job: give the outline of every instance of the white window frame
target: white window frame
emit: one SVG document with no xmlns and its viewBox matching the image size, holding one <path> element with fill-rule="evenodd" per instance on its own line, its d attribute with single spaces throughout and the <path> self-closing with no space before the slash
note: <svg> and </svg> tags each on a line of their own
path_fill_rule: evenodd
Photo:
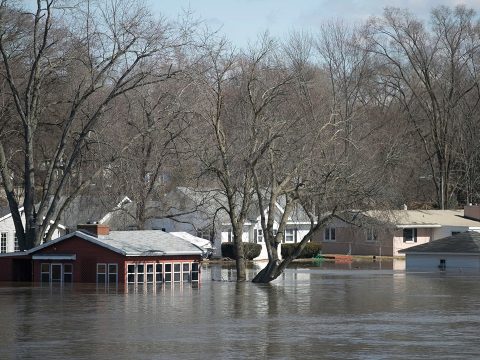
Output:
<svg viewBox="0 0 480 360">
<path fill-rule="evenodd" d="M 60 268 L 60 279 L 59 281 L 55 281 L 55 283 L 63 283 L 63 264 L 61 263 L 51 263 L 50 266 L 50 283 L 53 283 L 53 267 L 55 266 L 59 266 Z"/>
<path fill-rule="evenodd" d="M 8 233 L 6 232 L 2 232 L 0 235 L 0 253 L 7 253 L 8 235 Z"/>
<path fill-rule="evenodd" d="M 107 266 L 107 283 L 110 284 L 114 284 L 112 283 L 118 284 L 118 263 L 108 263 Z M 115 282 L 110 281 L 110 277 L 111 275 L 115 275 Z M 115 271 L 110 271 L 110 269 L 111 267 L 115 267 Z"/>
<path fill-rule="evenodd" d="M 189 262 L 183 262 L 182 265 L 182 274 L 181 276 L 182 282 L 191 282 L 191 263 Z M 187 269 L 184 268 L 188 267 L 187 268 Z M 187 275 L 187 279 L 186 277 Z"/>
<path fill-rule="evenodd" d="M 14 232 L 14 252 L 19 252 L 20 250 L 19 246 L 18 239 L 16 232 Z"/>
<path fill-rule="evenodd" d="M 43 281 L 43 275 L 46 274 L 48 275 L 48 281 L 49 283 L 50 281 L 50 263 L 41 263 L 40 266 L 40 282 L 44 283 L 48 282 L 46 281 Z M 47 272 L 43 271 L 43 265 L 47 265 L 48 269 L 48 271 Z"/>
<path fill-rule="evenodd" d="M 162 283 L 164 282 L 163 271 L 163 263 L 156 263 L 155 266 L 155 279 L 156 283 Z M 160 269 L 160 271 L 157 270 Z"/>
<path fill-rule="evenodd" d="M 284 237 L 285 243 L 294 243 L 295 241 L 295 229 L 290 228 L 286 228 L 288 229 L 285 229 Z M 288 240 L 288 237 L 291 236 L 291 240 Z M 291 232 L 291 234 L 288 234 L 287 236 L 287 232 Z"/>
<path fill-rule="evenodd" d="M 153 284 L 155 281 L 155 264 L 153 263 L 145 263 L 145 268 L 144 266 L 145 272 L 145 283 L 149 284 Z M 151 282 L 148 278 L 150 274 L 151 276 Z M 151 266 L 151 271 L 148 271 L 149 266 Z"/>
<path fill-rule="evenodd" d="M 256 243 L 262 243 L 264 242 L 264 238 L 263 229 L 255 229 L 255 233 Z"/>
<path fill-rule="evenodd" d="M 418 233 L 417 228 L 404 228 L 402 231 L 403 242 L 406 243 L 417 243 L 418 237 Z M 411 240 L 407 240 L 405 236 L 405 232 L 411 230 L 412 232 L 412 238 Z"/>
<path fill-rule="evenodd" d="M 178 283 L 182 282 L 182 263 L 176 262 L 178 263 L 173 263 L 172 268 L 172 275 L 173 279 L 172 279 L 174 283 Z M 177 264 L 179 268 L 179 271 L 175 271 L 175 268 Z M 178 280 L 175 280 L 175 275 L 177 274 L 179 275 Z"/>
<path fill-rule="evenodd" d="M 334 227 L 326 227 L 324 231 L 324 241 L 329 242 L 335 242 L 336 240 L 336 228 Z"/>
<path fill-rule="evenodd" d="M 144 263 L 137 263 L 135 269 L 136 267 L 135 278 L 135 283 L 138 284 L 144 284 L 146 281 L 146 264 Z M 141 272 L 139 271 L 139 267 L 141 266 L 143 267 L 143 271 Z M 141 275 L 143 279 L 143 281 L 139 281 L 139 275 Z"/>
<path fill-rule="evenodd" d="M 108 277 L 108 268 L 106 263 L 97 263 L 96 266 L 96 283 L 99 284 L 107 284 L 108 282 L 107 275 Z M 102 275 L 104 276 L 104 281 L 102 282 L 99 281 L 99 276 Z M 104 268 L 104 272 L 100 272 L 98 268 L 102 267 Z"/>
<path fill-rule="evenodd" d="M 163 273 L 164 282 L 168 282 L 169 283 L 173 282 L 173 263 L 167 262 L 162 265 L 164 265 L 163 268 L 164 272 Z M 167 265 L 171 266 L 170 267 L 170 271 L 167 271 Z M 166 279 L 169 278 L 169 280 Z"/>
<path fill-rule="evenodd" d="M 127 284 L 135 284 L 136 282 L 136 264 L 132 263 L 127 263 L 126 276 L 127 276 L 126 280 Z M 133 276 L 133 281 L 129 281 L 129 276 L 130 274 L 132 278 Z M 129 267 L 133 267 L 133 272 L 129 271 Z"/>
<path fill-rule="evenodd" d="M 194 262 L 190 264 L 191 273 L 190 280 L 191 278 L 191 282 L 199 282 L 200 280 L 200 265 L 198 262 Z"/>
<path fill-rule="evenodd" d="M 69 263 L 63 263 L 62 266 L 62 282 L 65 283 L 72 283 L 73 281 L 73 264 Z M 71 275 L 71 281 L 68 281 L 70 282 L 65 281 L 65 275 Z M 65 271 L 65 266 L 68 265 L 71 267 L 71 271 Z"/>
</svg>

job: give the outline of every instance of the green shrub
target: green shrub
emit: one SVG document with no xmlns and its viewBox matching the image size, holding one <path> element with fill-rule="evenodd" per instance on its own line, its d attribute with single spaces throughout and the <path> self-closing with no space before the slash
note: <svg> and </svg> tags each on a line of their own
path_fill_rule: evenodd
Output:
<svg viewBox="0 0 480 360">
<path fill-rule="evenodd" d="M 321 250 L 321 245 L 320 243 L 308 242 L 305 247 L 297 258 L 312 258 L 316 256 Z M 299 244 L 282 244 L 281 248 L 281 252 L 282 258 L 285 258 L 291 255 L 295 250 L 298 245 Z"/>
<path fill-rule="evenodd" d="M 244 257 L 248 260 L 252 260 L 260 255 L 261 249 L 262 248 L 260 244 L 250 243 L 243 243 Z M 233 259 L 237 259 L 235 244 L 233 243 L 222 243 L 221 248 L 222 256 Z"/>
</svg>

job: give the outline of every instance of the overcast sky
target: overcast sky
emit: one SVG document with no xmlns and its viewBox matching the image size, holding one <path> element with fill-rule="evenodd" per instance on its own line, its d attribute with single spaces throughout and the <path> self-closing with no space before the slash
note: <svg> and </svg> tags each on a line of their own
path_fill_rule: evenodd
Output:
<svg viewBox="0 0 480 360">
<path fill-rule="evenodd" d="M 480 0 L 330 0 L 148 0 L 155 12 L 161 13 L 169 18 L 174 18 L 184 9 L 190 9 L 199 17 L 205 20 L 209 26 L 216 29 L 221 27 L 221 31 L 238 47 L 246 46 L 249 40 L 255 40 L 258 34 L 268 30 L 272 36 L 284 37 L 291 30 L 305 29 L 311 31 L 317 29 L 320 23 L 329 19 L 341 18 L 347 21 L 357 22 L 367 18 L 371 15 L 381 15 L 384 6 L 392 6 L 410 9 L 414 13 L 425 18 L 432 7 L 440 5 L 454 6 L 458 4 L 464 4 L 480 13 Z"/>
</svg>

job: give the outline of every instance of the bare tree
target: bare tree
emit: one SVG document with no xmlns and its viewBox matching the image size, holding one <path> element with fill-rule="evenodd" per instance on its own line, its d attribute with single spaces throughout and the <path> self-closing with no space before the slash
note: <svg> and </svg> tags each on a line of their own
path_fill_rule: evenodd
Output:
<svg viewBox="0 0 480 360">
<path fill-rule="evenodd" d="M 93 177 L 103 173 L 104 167 L 97 165 L 99 157 L 93 156 L 92 144 L 101 144 L 95 133 L 106 112 L 111 111 L 115 99 L 135 88 L 171 77 L 178 70 L 172 67 L 171 54 L 182 43 L 181 33 L 177 32 L 165 21 L 155 21 L 144 7 L 134 1 L 120 0 L 105 3 L 89 1 L 79 3 L 72 8 L 60 7 L 62 3 L 56 0 L 38 0 L 33 14 L 14 8 L 9 1 L 3 0 L 0 5 L 0 47 L 2 76 L 8 83 L 9 94 L 15 106 L 10 121 L 19 125 L 18 135 L 21 140 L 23 171 L 14 174 L 24 192 L 23 209 L 26 220 L 25 225 L 21 221 L 16 187 L 10 177 L 14 167 L 10 159 L 16 148 L 9 148 L 5 136 L 0 138 L 0 165 L 3 181 L 21 250 L 28 249 L 50 238 L 61 213 L 71 199 L 85 189 Z"/>
<path fill-rule="evenodd" d="M 407 11 L 393 8 L 386 8 L 383 18 L 371 20 L 369 24 L 370 32 L 369 40 L 373 51 L 382 61 L 381 76 L 385 84 L 394 90 L 394 96 L 400 101 L 408 116 L 409 121 L 423 147 L 429 164 L 433 182 L 436 189 L 438 206 L 443 209 L 448 207 L 456 188 L 455 184 L 456 180 L 452 176 L 457 157 L 461 122 L 461 104 L 478 85 L 476 71 L 478 64 L 479 41 L 475 24 L 473 10 L 459 6 L 454 9 L 440 7 L 433 10 L 431 18 L 432 28 L 428 28 Z"/>
</svg>

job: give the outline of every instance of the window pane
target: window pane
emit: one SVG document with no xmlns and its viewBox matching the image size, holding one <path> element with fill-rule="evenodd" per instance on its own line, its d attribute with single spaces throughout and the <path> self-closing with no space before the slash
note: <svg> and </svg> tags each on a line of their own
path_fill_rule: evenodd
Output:
<svg viewBox="0 0 480 360">
<path fill-rule="evenodd" d="M 183 263 L 183 269 L 184 273 L 186 271 L 190 271 L 190 264 L 188 263 Z"/>
<path fill-rule="evenodd" d="M 153 273 L 153 268 L 154 270 L 153 264 L 147 264 L 147 273 Z"/>
<path fill-rule="evenodd" d="M 164 274 L 165 283 L 166 282 L 171 282 L 172 279 L 171 274 L 172 273 L 168 273 Z"/>
<path fill-rule="evenodd" d="M 48 273 L 50 270 L 50 264 L 46 263 L 42 263 L 41 266 L 41 272 L 46 273 Z"/>
<path fill-rule="evenodd" d="M 64 273 L 64 282 L 67 283 L 71 283 L 72 281 L 72 274 L 70 273 Z"/>
<path fill-rule="evenodd" d="M 153 273 L 150 274 L 149 272 L 147 275 L 147 282 L 149 283 L 153 283 Z"/>
<path fill-rule="evenodd" d="M 109 283 L 111 284 L 115 284 L 117 281 L 117 274 L 115 273 L 111 273 L 108 275 Z"/>
<path fill-rule="evenodd" d="M 156 271 L 157 273 L 161 273 L 162 271 L 162 264 L 156 264 Z"/>
<path fill-rule="evenodd" d="M 174 265 L 174 272 L 180 272 L 181 268 L 180 265 L 182 264 L 177 264 L 179 263 L 175 264 Z"/>
<path fill-rule="evenodd" d="M 106 264 L 97 264 L 97 273 L 106 273 Z"/>
<path fill-rule="evenodd" d="M 97 283 L 105 283 L 106 281 L 106 275 L 104 274 L 99 274 L 101 273 L 97 274 Z"/>
<path fill-rule="evenodd" d="M 184 272 L 183 275 L 183 282 L 189 282 L 190 280 L 190 273 L 188 273 Z"/>
<path fill-rule="evenodd" d="M 117 272 L 117 264 L 109 264 L 108 267 L 108 272 L 111 274 L 116 274 Z"/>
<path fill-rule="evenodd" d="M 135 273 L 135 265 L 133 264 L 128 264 L 127 267 L 127 272 L 131 274 Z"/>
<path fill-rule="evenodd" d="M 137 272 L 139 273 L 143 273 L 144 271 L 144 264 L 138 264 L 137 267 Z"/>
<path fill-rule="evenodd" d="M 72 264 L 64 264 L 64 273 L 72 273 Z"/>
<path fill-rule="evenodd" d="M 156 282 L 159 283 L 163 282 L 163 277 L 162 273 L 157 273 L 156 276 Z"/>
<path fill-rule="evenodd" d="M 336 238 L 336 233 L 335 228 L 331 228 L 330 230 L 331 240 L 335 240 Z"/>
<path fill-rule="evenodd" d="M 48 273 L 42 273 L 41 276 L 41 281 L 44 282 L 49 282 L 50 280 L 50 274 Z"/>
<path fill-rule="evenodd" d="M 168 263 L 166 264 L 165 265 L 165 272 L 171 272 L 172 268 L 172 264 Z"/>
<path fill-rule="evenodd" d="M 128 274 L 127 277 L 127 282 L 130 283 L 134 283 L 135 279 L 135 275 L 133 274 Z"/>
<path fill-rule="evenodd" d="M 137 274 L 137 283 L 143 283 L 144 281 L 144 275 L 142 274 Z"/>
<path fill-rule="evenodd" d="M 174 282 L 180 282 L 180 273 L 174 273 Z"/>
<path fill-rule="evenodd" d="M 198 272 L 192 272 L 191 277 L 192 281 L 198 281 L 199 277 L 199 276 Z"/>
</svg>

